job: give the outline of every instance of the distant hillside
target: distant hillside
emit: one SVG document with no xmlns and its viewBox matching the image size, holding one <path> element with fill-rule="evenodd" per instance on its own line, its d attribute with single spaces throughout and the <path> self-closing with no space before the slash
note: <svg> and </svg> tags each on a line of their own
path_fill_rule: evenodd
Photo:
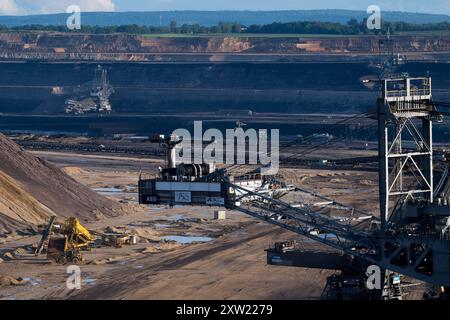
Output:
<svg viewBox="0 0 450 320">
<path fill-rule="evenodd" d="M 361 21 L 369 15 L 363 11 L 339 10 L 306 10 L 304 11 L 180 11 L 146 12 L 86 13 L 82 14 L 82 23 L 86 25 L 97 25 L 102 26 L 135 24 L 149 26 L 169 25 L 171 21 L 176 21 L 178 25 L 187 24 L 197 24 L 205 26 L 211 26 L 216 25 L 220 22 L 237 22 L 244 25 L 259 24 L 269 24 L 275 22 L 310 21 L 345 23 L 353 18 Z M 10 27 L 33 24 L 50 25 L 65 25 L 68 14 L 53 14 L 51 15 L 13 16 L 0 16 L 0 24 Z M 450 16 L 446 15 L 411 13 L 399 12 L 383 12 L 383 20 L 395 22 L 401 21 L 409 23 L 420 24 L 429 23 L 450 22 Z"/>
</svg>

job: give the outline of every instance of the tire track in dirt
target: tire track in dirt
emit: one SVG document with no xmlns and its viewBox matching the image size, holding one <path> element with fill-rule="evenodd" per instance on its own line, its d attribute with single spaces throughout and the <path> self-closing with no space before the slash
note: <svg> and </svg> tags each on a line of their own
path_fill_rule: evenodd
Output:
<svg viewBox="0 0 450 320">
<path fill-rule="evenodd" d="M 66 298 L 73 299 L 109 299 L 126 298 L 127 294 L 142 287 L 142 282 L 162 271 L 172 270 L 181 268 L 206 257 L 208 259 L 214 259 L 214 255 L 221 254 L 225 251 L 265 236 L 281 234 L 285 230 L 274 228 L 261 231 L 255 230 L 265 226 L 260 224 L 256 224 L 240 231 L 245 230 L 251 234 L 248 236 L 240 237 L 234 233 L 218 239 L 213 243 L 194 245 L 186 248 L 187 252 L 180 253 L 180 251 L 170 252 L 169 257 L 163 257 L 159 260 L 155 255 L 149 258 L 155 258 L 158 260 L 147 266 L 144 262 L 150 257 L 144 257 L 137 260 L 138 264 L 142 264 L 146 267 L 141 270 L 132 269 L 128 266 L 121 266 L 113 270 L 112 274 L 102 280 L 102 282 L 91 288 L 86 289 L 81 292 L 67 295 Z M 202 247 L 209 246 L 212 244 L 215 246 L 203 249 Z"/>
</svg>

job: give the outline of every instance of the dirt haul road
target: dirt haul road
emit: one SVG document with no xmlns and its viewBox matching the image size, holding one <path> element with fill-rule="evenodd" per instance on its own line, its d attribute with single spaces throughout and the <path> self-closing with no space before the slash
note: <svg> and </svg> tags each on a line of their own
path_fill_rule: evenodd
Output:
<svg viewBox="0 0 450 320">
<path fill-rule="evenodd" d="M 280 239 L 292 238 L 292 234 L 275 227 L 259 222 L 255 222 L 243 230 L 237 231 L 208 243 L 193 245 L 165 254 L 147 256 L 137 259 L 133 264 L 141 269 L 127 265 L 120 265 L 112 269 L 99 280 L 95 286 L 69 293 L 65 290 L 47 296 L 47 298 L 94 299 L 316 299 L 320 297 L 329 271 L 295 268 L 268 266 L 264 250 L 269 244 Z"/>
<path fill-rule="evenodd" d="M 171 243 L 163 244 L 168 249 L 157 252 L 140 249 L 149 248 L 154 244 L 143 244 L 137 247 L 109 248 L 95 249 L 84 254 L 88 264 L 81 265 L 81 290 L 67 290 L 66 282 L 68 278 L 67 267 L 48 262 L 44 257 L 23 257 L 0 264 L 0 273 L 15 279 L 25 278 L 29 281 L 22 285 L 1 287 L 0 299 L 168 299 L 319 299 L 330 271 L 310 269 L 267 266 L 264 249 L 276 241 L 299 238 L 294 234 L 244 216 L 238 213 L 230 212 L 230 225 L 241 225 L 231 232 L 218 237 L 211 242 L 183 245 Z M 25 238 L 14 242 L 14 246 L 27 244 L 38 239 Z M 196 216 L 198 209 L 192 208 L 192 214 Z M 118 219 L 122 220 L 132 218 L 127 216 Z"/>
<path fill-rule="evenodd" d="M 86 162 L 82 155 L 77 155 L 79 167 L 72 167 L 73 162 L 67 163 L 67 158 L 51 156 L 51 161 L 79 182 L 92 189 L 101 188 L 114 191 L 107 194 L 111 200 L 133 206 L 134 214 L 104 218 L 84 224 L 89 230 L 102 231 L 107 227 L 135 232 L 140 238 L 138 245 L 119 248 L 102 247 L 83 253 L 87 262 L 81 266 L 82 290 L 70 290 L 66 288 L 67 267 L 49 263 L 44 256 L 36 257 L 27 249 L 39 240 L 39 236 L 12 239 L 0 245 L 0 256 L 8 258 L 0 265 L 0 276 L 4 275 L 6 280 L 25 278 L 30 282 L 0 288 L 0 299 L 319 299 L 330 271 L 311 269 L 268 266 L 264 250 L 279 240 L 303 239 L 295 234 L 256 220 L 238 212 L 228 212 L 226 221 L 212 220 L 214 208 L 182 207 L 167 208 L 163 207 L 143 207 L 136 204 L 136 179 L 139 175 L 140 165 L 133 169 L 128 166 L 100 166 L 96 163 Z M 292 168 L 281 170 L 288 182 L 340 200 L 368 212 L 376 211 L 377 193 L 376 177 L 374 173 L 353 171 L 296 169 Z M 199 244 L 184 244 L 164 241 L 167 236 L 210 237 L 212 241 Z M 317 245 L 307 240 L 302 243 L 307 247 Z M 407 299 L 421 299 L 420 293 Z M 356 192 L 360 197 L 354 198 Z M 94 159 L 101 162 L 105 159 Z"/>
</svg>

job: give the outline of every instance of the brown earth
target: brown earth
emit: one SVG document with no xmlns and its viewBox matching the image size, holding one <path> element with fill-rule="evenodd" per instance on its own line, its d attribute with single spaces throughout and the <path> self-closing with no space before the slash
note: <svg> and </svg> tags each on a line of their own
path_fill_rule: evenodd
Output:
<svg viewBox="0 0 450 320">
<path fill-rule="evenodd" d="M 34 224 L 38 224 L 54 213 L 51 210 L 35 199 L 32 195 L 27 192 L 11 177 L 0 171 L 0 194 L 2 195 L 0 201 L 0 234 L 5 233 L 11 234 L 10 233 L 16 230 L 22 229 L 25 224 L 30 227 Z"/>
<path fill-rule="evenodd" d="M 0 245 L 0 275 L 15 279 L 27 279 L 29 283 L 22 285 L 8 285 L 0 289 L 0 299 L 176 299 L 320 299 L 328 276 L 334 271 L 305 268 L 292 268 L 267 265 L 265 249 L 272 247 L 276 241 L 298 240 L 304 248 L 319 250 L 327 249 L 296 234 L 262 222 L 234 211 L 227 211 L 227 220 L 219 221 L 213 219 L 215 208 L 191 207 L 138 206 L 135 187 L 144 161 L 150 162 L 146 172 L 155 173 L 160 162 L 150 159 L 113 157 L 51 152 L 38 152 L 40 157 L 62 168 L 75 179 L 91 188 L 103 187 L 119 190 L 114 192 L 106 192 L 111 199 L 136 206 L 135 213 L 86 223 L 86 227 L 96 235 L 109 230 L 127 232 L 139 235 L 139 244 L 118 248 L 103 246 L 82 253 L 86 261 L 80 266 L 82 273 L 82 290 L 70 290 L 66 288 L 67 267 L 49 262 L 44 255 L 35 257 L 32 249 L 40 236 L 28 236 L 16 239 L 8 239 Z M 291 167 L 282 169 L 280 173 L 289 183 L 328 196 L 355 207 L 375 214 L 378 190 L 376 172 L 348 171 L 332 168 L 312 169 Z M 207 242 L 185 244 L 164 239 L 168 236 L 207 237 L 214 239 Z M 406 299 L 421 299 L 424 291 L 424 284 L 412 288 Z M 336 179 L 349 181 L 345 184 L 332 182 Z"/>
<path fill-rule="evenodd" d="M 104 216 L 111 217 L 123 214 L 125 209 L 121 204 L 97 194 L 87 187 L 79 183 L 58 168 L 24 150 L 5 136 L 0 134 L 0 192 L 1 196 L 0 201 L 0 234 L 10 233 L 17 230 L 23 230 L 37 224 L 45 222 L 48 217 L 53 214 L 63 217 L 76 216 L 84 220 L 95 220 Z"/>
<path fill-rule="evenodd" d="M 12 277 L 8 276 L 0 276 L 0 286 L 10 286 L 21 285 L 25 283 L 27 282 L 20 279 L 16 279 Z"/>
<path fill-rule="evenodd" d="M 233 54 L 333 54 L 379 54 L 379 41 L 385 36 L 372 36 L 322 37 L 318 36 L 313 38 L 305 37 L 266 37 L 262 35 L 258 37 L 232 37 L 226 36 L 222 37 L 210 36 L 180 38 L 176 37 L 152 37 L 129 34 L 106 34 L 102 35 L 47 32 L 2 32 L 0 36 L 0 57 L 8 59 L 79 59 L 83 60 L 93 54 L 99 60 L 132 61 L 160 61 L 161 56 L 151 57 L 146 55 L 183 54 L 212 54 L 216 53 Z M 446 35 L 399 35 L 395 37 L 397 51 L 404 53 L 436 53 L 449 51 L 450 45 L 450 37 Z"/>
<path fill-rule="evenodd" d="M 219 52 L 228 53 L 298 53 L 319 52 L 338 53 L 352 52 L 379 53 L 379 40 L 385 36 L 357 36 L 335 37 L 318 36 L 313 38 L 301 37 L 267 37 L 263 36 L 257 37 L 226 37 L 207 36 L 187 38 L 171 37 L 152 37 L 128 34 L 111 34 L 107 35 L 77 34 L 50 32 L 8 32 L 0 34 L 0 48 L 9 51 L 34 52 L 64 53 L 68 52 L 79 53 L 142 53 L 146 52 L 159 53 L 215 53 Z M 450 37 L 446 35 L 399 35 L 395 37 L 399 51 L 448 51 Z"/>
</svg>

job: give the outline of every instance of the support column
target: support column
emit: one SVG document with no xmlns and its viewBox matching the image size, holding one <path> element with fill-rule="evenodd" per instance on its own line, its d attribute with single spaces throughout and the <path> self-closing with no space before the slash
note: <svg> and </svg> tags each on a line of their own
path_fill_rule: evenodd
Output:
<svg viewBox="0 0 450 320">
<path fill-rule="evenodd" d="M 389 214 L 389 198 L 388 194 L 389 190 L 389 182 L 388 147 L 388 131 L 387 122 L 384 103 L 382 100 L 379 100 L 378 105 L 378 116 L 379 142 L 378 140 L 379 148 L 379 187 L 380 209 L 380 217 L 381 221 L 382 229 L 385 230 Z"/>
<path fill-rule="evenodd" d="M 433 124 L 430 118 L 423 118 L 423 135 L 425 142 L 429 147 L 429 155 L 424 161 L 424 173 L 425 177 L 430 184 L 431 188 L 430 189 L 429 200 L 432 204 L 434 200 L 434 181 L 433 176 L 434 172 L 433 163 L 433 149 L 432 128 Z"/>
</svg>

